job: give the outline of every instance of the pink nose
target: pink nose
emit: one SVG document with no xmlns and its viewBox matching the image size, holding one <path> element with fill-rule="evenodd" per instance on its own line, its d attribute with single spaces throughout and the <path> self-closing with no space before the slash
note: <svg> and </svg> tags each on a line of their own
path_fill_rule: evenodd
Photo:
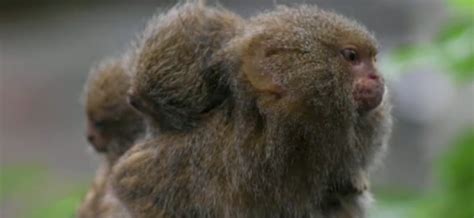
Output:
<svg viewBox="0 0 474 218">
<path fill-rule="evenodd" d="M 357 110 L 360 112 L 368 112 L 377 107 L 382 101 L 383 96 L 384 92 L 384 85 L 379 80 L 379 76 L 378 78 L 377 74 L 375 79 L 370 77 L 370 74 L 368 79 L 361 79 L 355 82 L 353 93 L 353 98 L 357 105 Z"/>
<path fill-rule="evenodd" d="M 373 73 L 372 73 L 368 75 L 368 78 L 374 80 L 378 80 L 379 78 L 379 76 Z"/>
</svg>

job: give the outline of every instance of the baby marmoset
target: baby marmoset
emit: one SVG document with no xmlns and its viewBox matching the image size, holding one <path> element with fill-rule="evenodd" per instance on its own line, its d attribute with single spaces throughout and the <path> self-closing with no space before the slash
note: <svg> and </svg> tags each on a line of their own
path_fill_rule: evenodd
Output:
<svg viewBox="0 0 474 218">
<path fill-rule="evenodd" d="M 292 8 L 280 7 L 273 11 L 261 14 L 249 20 L 231 39 L 220 43 L 222 48 L 210 53 L 203 65 L 185 70 L 186 75 L 171 74 L 167 83 L 162 83 L 161 72 L 166 72 L 167 66 L 180 66 L 156 63 L 146 49 L 139 50 L 135 58 L 134 76 L 130 96 L 136 108 L 156 119 L 160 128 L 180 131 L 163 131 L 159 137 L 135 146 L 121 158 L 114 169 L 114 186 L 120 199 L 124 201 L 136 217 L 364 217 L 363 196 L 357 188 L 361 175 L 366 173 L 384 149 L 391 126 L 390 108 L 383 80 L 375 67 L 376 43 L 372 35 L 363 27 L 355 22 L 334 13 L 325 11 L 313 6 L 304 5 Z M 176 114 L 168 106 L 185 112 Z M 174 93 L 170 98 L 159 93 Z M 188 79 L 189 69 L 194 72 Z M 165 51 L 157 49 L 153 54 Z"/>
<path fill-rule="evenodd" d="M 179 4 L 166 13 L 156 16 L 149 23 L 141 38 L 135 44 L 135 52 L 131 63 L 132 83 L 129 95 L 130 103 L 147 117 L 152 130 L 171 131 L 189 130 L 196 125 L 202 115 L 220 103 L 226 94 L 226 89 L 220 85 L 218 72 L 209 67 L 213 54 L 232 38 L 241 27 L 242 19 L 233 13 L 222 8 L 205 6 L 202 1 Z"/>
<path fill-rule="evenodd" d="M 130 77 L 125 73 L 124 59 L 114 59 L 101 63 L 97 68 L 92 70 L 90 74 L 86 85 L 84 94 L 87 119 L 87 138 L 96 151 L 103 155 L 105 160 L 98 170 L 93 184 L 86 196 L 78 212 L 78 217 L 84 218 L 103 217 L 108 217 L 112 218 L 121 217 L 129 217 L 127 210 L 116 197 L 114 192 L 110 184 L 110 174 L 111 168 L 119 157 L 126 151 L 139 139 L 144 136 L 144 125 L 143 118 L 127 102 L 126 93 L 130 85 Z"/>
</svg>

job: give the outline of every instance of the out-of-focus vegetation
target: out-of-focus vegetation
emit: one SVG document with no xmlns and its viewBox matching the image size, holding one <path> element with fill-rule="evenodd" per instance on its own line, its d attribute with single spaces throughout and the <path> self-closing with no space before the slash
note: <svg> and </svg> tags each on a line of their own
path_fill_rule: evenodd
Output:
<svg viewBox="0 0 474 218">
<path fill-rule="evenodd" d="M 392 188 L 387 191 L 380 191 L 376 193 L 377 202 L 370 216 L 376 218 L 382 217 L 445 218 L 474 218 L 474 125 L 460 133 L 458 138 L 449 146 L 445 154 L 440 156 L 435 167 L 435 174 L 438 178 L 432 189 L 424 193 L 418 193 L 400 188 L 396 190 Z M 450 75 L 461 86 L 474 81 L 474 0 L 447 0 L 447 4 L 453 12 L 439 34 L 431 42 L 422 44 L 408 45 L 394 51 L 382 61 L 384 71 L 393 76 L 415 65 L 431 65 Z M 17 202 L 22 207 L 19 216 L 30 218 L 57 218 L 72 217 L 90 182 L 82 181 L 71 184 L 71 181 L 51 175 L 45 168 L 37 167 L 3 167 L 0 172 L 0 204 L 7 200 Z"/>
<path fill-rule="evenodd" d="M 371 214 L 373 218 L 384 217 L 390 217 L 399 218 L 403 217 L 410 218 L 444 218 L 448 217 L 457 218 L 470 218 L 474 217 L 474 164 L 472 163 L 474 155 L 474 126 L 459 135 L 459 136 L 453 144 L 451 150 L 446 153 L 439 158 L 435 173 L 438 178 L 439 183 L 434 186 L 431 191 L 423 195 L 414 194 L 404 190 L 394 190 L 379 193 L 377 206 Z"/>
<path fill-rule="evenodd" d="M 437 182 L 432 189 L 422 194 L 406 190 L 400 190 L 380 191 L 377 196 L 378 202 L 370 217 L 388 217 L 441 218 L 449 217 L 456 218 L 474 218 L 474 126 L 470 126 L 460 134 L 448 148 L 445 154 L 436 159 L 435 174 Z M 474 0 L 448 0 L 447 3 L 452 11 L 451 16 L 435 39 L 424 44 L 410 45 L 394 50 L 382 63 L 382 67 L 389 75 L 394 77 L 401 72 L 411 72 L 408 69 L 421 65 L 428 65 L 448 74 L 460 86 L 471 84 L 474 80 Z"/>
<path fill-rule="evenodd" d="M 430 42 L 416 45 L 407 45 L 394 51 L 389 57 L 383 60 L 384 71 L 393 76 L 402 72 L 407 72 L 407 68 L 413 67 L 415 65 L 430 65 L 436 67 L 444 72 L 448 72 L 457 82 L 464 83 L 474 80 L 474 50 L 473 46 L 474 32 L 474 0 L 448 0 L 449 9 L 452 10 L 451 16 L 435 39 Z"/>
<path fill-rule="evenodd" d="M 474 217 L 474 166 L 473 162 L 474 152 L 474 127 L 469 129 L 461 135 L 454 145 L 453 150 L 449 151 L 441 160 L 439 164 L 439 170 L 440 182 L 439 189 L 427 200 L 427 204 L 434 208 L 431 210 L 422 217 L 461 217 Z"/>
<path fill-rule="evenodd" d="M 73 217 L 77 207 L 85 193 L 87 182 L 82 181 L 75 184 L 64 178 L 58 178 L 51 174 L 44 167 L 18 166 L 13 167 L 6 167 L 1 169 L 0 178 L 0 204 L 7 200 L 14 202 L 21 206 L 21 210 L 18 211 L 18 217 L 37 218 L 58 218 Z"/>
</svg>

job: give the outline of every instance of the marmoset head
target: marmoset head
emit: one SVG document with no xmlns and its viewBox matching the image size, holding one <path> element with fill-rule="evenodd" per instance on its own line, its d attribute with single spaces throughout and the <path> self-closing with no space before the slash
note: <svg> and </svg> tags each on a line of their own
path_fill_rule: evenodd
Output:
<svg viewBox="0 0 474 218">
<path fill-rule="evenodd" d="M 357 23 L 334 13 L 325 11 L 313 6 L 303 6 L 296 8 L 281 7 L 274 11 L 260 15 L 250 21 L 245 32 L 231 43 L 230 49 L 234 50 L 240 64 L 240 75 L 251 85 L 251 89 L 257 96 L 257 102 L 263 110 L 277 111 L 289 113 L 296 111 L 303 112 L 316 106 L 319 114 L 333 113 L 350 114 L 345 112 L 356 111 L 360 114 L 364 114 L 376 108 L 382 101 L 384 90 L 384 82 L 375 65 L 377 52 L 377 46 L 374 37 L 363 27 Z"/>
<path fill-rule="evenodd" d="M 108 154 L 106 155 L 117 156 L 123 154 L 144 131 L 143 121 L 141 116 L 127 102 L 126 97 L 126 93 L 130 85 L 130 78 L 125 72 L 122 62 L 118 60 L 113 60 L 108 62 L 104 62 L 91 72 L 86 86 L 85 95 L 85 101 L 87 120 L 87 138 L 96 151 Z"/>
</svg>

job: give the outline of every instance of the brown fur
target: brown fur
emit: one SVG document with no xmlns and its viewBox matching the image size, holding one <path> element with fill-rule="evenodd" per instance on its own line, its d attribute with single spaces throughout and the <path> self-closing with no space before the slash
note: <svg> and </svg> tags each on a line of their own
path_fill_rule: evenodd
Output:
<svg viewBox="0 0 474 218">
<path fill-rule="evenodd" d="M 93 183 L 82 202 L 80 207 L 77 213 L 77 218 L 127 218 L 131 217 L 125 205 L 117 198 L 113 189 L 110 182 L 110 167 L 107 163 L 103 163 L 97 172 Z"/>
<path fill-rule="evenodd" d="M 235 37 L 213 56 L 208 68 L 216 72 L 217 79 L 212 80 L 214 87 L 225 87 L 225 96 L 210 110 L 200 110 L 209 102 L 200 98 L 191 98 L 192 106 L 199 114 L 199 124 L 180 131 L 162 132 L 159 137 L 137 145 L 124 155 L 114 168 L 114 185 L 118 195 L 127 205 L 136 217 L 351 217 L 364 217 L 364 202 L 369 194 L 366 190 L 365 174 L 383 151 L 391 127 L 390 106 L 386 95 L 381 105 L 366 113 L 358 113 L 352 94 L 354 78 L 349 69 L 340 56 L 339 51 L 342 42 L 373 50 L 377 49 L 373 37 L 360 25 L 341 16 L 321 10 L 313 6 L 301 6 L 294 8 L 281 7 L 251 19 Z M 169 88 L 170 93 L 194 93 L 198 96 L 214 96 L 219 89 L 198 89 L 194 88 L 208 85 L 209 81 L 198 77 L 189 82 L 174 82 Z M 135 89 L 144 88 L 144 93 L 153 91 L 150 86 L 137 83 L 132 85 Z M 151 74 L 147 81 L 158 84 L 160 77 Z M 151 102 L 160 102 L 162 97 L 155 97 Z M 181 123 L 187 120 L 175 119 Z"/>
<path fill-rule="evenodd" d="M 85 198 L 78 212 L 78 217 L 84 218 L 103 217 L 129 217 L 128 212 L 115 195 L 110 184 L 110 175 L 111 168 L 117 159 L 137 141 L 144 133 L 144 126 L 142 118 L 133 108 L 129 106 L 126 100 L 126 93 L 130 85 L 130 81 L 129 77 L 125 72 L 122 60 L 111 60 L 101 64 L 98 68 L 93 70 L 90 75 L 85 90 L 85 104 L 88 121 L 88 132 L 91 143 L 104 157 L 105 161 L 101 166 L 97 173 L 93 184 Z"/>
<path fill-rule="evenodd" d="M 144 134 L 143 119 L 139 113 L 128 104 L 126 94 L 130 86 L 130 77 L 126 72 L 124 64 L 125 58 L 123 60 L 112 60 L 103 63 L 96 69 L 92 71 L 86 84 L 85 99 L 86 114 L 88 119 L 88 132 L 94 136 L 91 143 L 96 148 L 98 148 L 99 152 L 104 152 L 106 157 L 110 163 L 114 162 L 139 138 Z"/>
<path fill-rule="evenodd" d="M 212 55 L 234 36 L 241 23 L 241 18 L 234 14 L 221 8 L 206 7 L 202 2 L 193 2 L 175 6 L 167 12 L 152 19 L 149 23 L 141 38 L 136 42 L 136 52 L 132 61 L 131 71 L 133 75 L 132 84 L 130 91 L 130 102 L 139 110 L 150 117 L 151 125 L 163 131 L 187 130 L 196 126 L 200 119 L 201 114 L 205 113 L 221 102 L 226 90 L 217 85 L 219 76 L 213 70 L 208 68 Z"/>
</svg>

